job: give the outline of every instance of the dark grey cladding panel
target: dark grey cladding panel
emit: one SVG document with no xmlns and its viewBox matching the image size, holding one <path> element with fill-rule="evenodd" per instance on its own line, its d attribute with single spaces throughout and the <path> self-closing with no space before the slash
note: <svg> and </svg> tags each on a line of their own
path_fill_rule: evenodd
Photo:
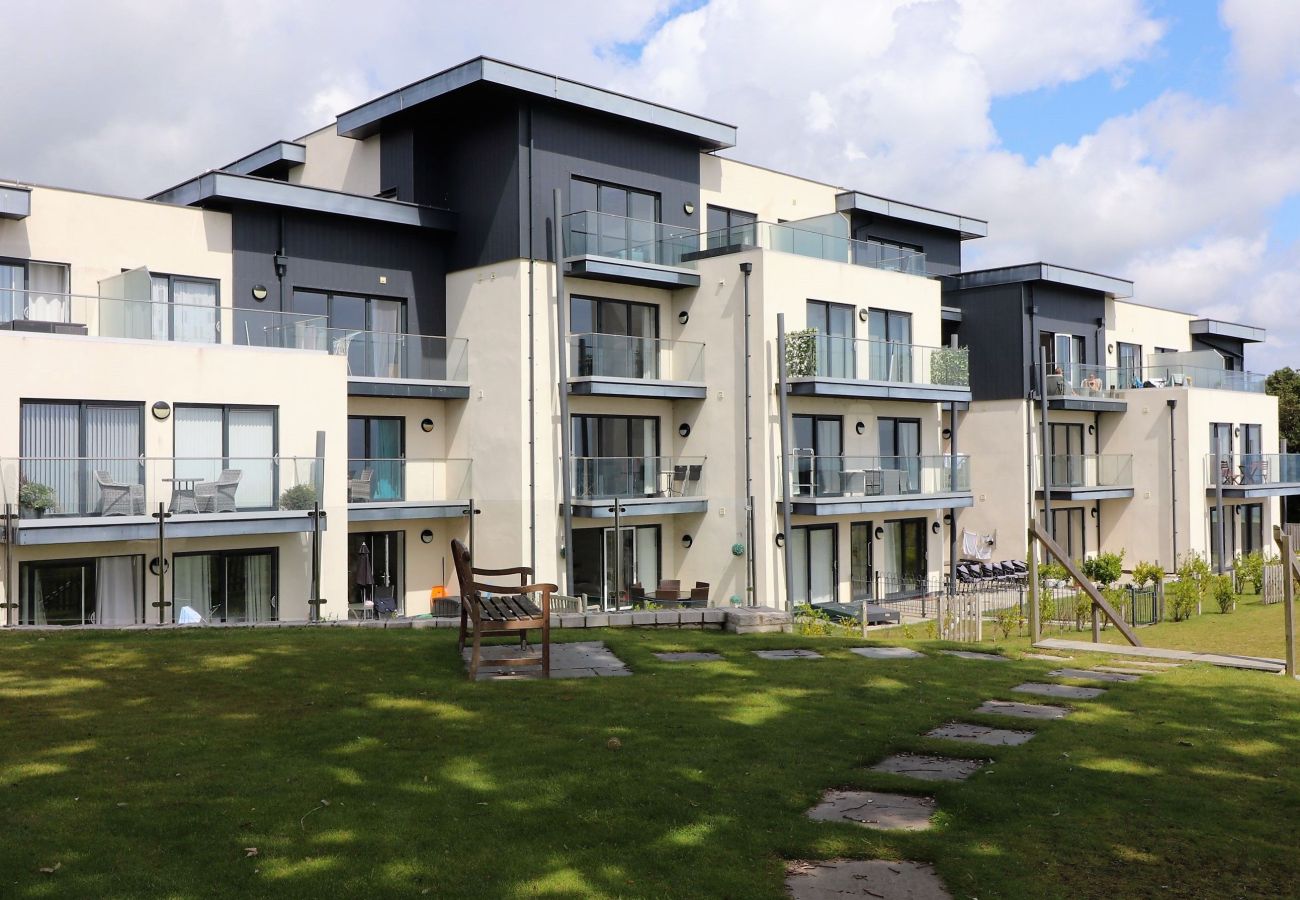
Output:
<svg viewBox="0 0 1300 900">
<path fill-rule="evenodd" d="M 1024 398 L 1027 390 L 1025 362 L 1028 356 L 1027 321 L 1024 312 L 1020 285 L 1007 285 L 951 291 L 952 279 L 945 279 L 943 301 L 946 306 L 957 306 L 961 311 L 961 323 L 958 331 L 960 344 L 969 348 L 971 395 L 975 401 Z"/>
<path fill-rule="evenodd" d="M 350 137 L 364 137 L 378 130 L 386 119 L 477 86 L 492 85 L 519 95 L 537 97 L 583 110 L 624 118 L 690 137 L 698 148 L 713 150 L 734 146 L 737 132 L 734 126 L 628 96 L 486 57 L 479 57 L 433 75 L 364 104 L 339 116 L 337 120 L 337 133 Z"/>
<path fill-rule="evenodd" d="M 869 215 L 890 218 L 900 222 L 908 222 L 949 232 L 963 239 L 985 237 L 988 233 L 988 223 L 984 220 L 942 211 L 854 191 L 846 191 L 836 195 L 836 209 L 843 212 L 858 212 Z"/>
<path fill-rule="evenodd" d="M 13 185 L 0 185 L 0 219 L 22 219 L 28 217 L 31 213 L 31 192 L 30 188 Z"/>
<path fill-rule="evenodd" d="M 223 167 L 223 171 L 238 175 L 249 175 L 267 177 L 284 177 L 290 169 L 303 164 L 306 160 L 306 147 L 298 143 L 286 141 L 278 141 Z"/>
<path fill-rule="evenodd" d="M 234 306 L 242 308 L 293 311 L 292 295 L 295 288 L 403 298 L 407 301 L 407 331 L 415 334 L 445 335 L 445 291 L 449 237 L 442 233 L 337 217 L 240 204 L 232 209 L 232 231 L 234 254 Z M 287 258 L 282 299 L 274 261 L 282 247 Z M 257 283 L 269 288 L 269 296 L 262 304 L 252 299 L 251 290 Z M 236 327 L 240 326 L 240 315 L 236 311 Z"/>
</svg>

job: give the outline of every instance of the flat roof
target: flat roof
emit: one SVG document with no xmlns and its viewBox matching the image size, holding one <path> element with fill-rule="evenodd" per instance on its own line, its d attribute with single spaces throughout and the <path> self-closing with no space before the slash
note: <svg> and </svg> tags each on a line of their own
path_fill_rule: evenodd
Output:
<svg viewBox="0 0 1300 900">
<path fill-rule="evenodd" d="M 279 140 L 220 168 L 223 171 L 238 175 L 267 176 L 273 174 L 286 174 L 291 169 L 306 162 L 306 147 L 301 143 Z"/>
<path fill-rule="evenodd" d="M 364 196 L 275 180 L 220 171 L 211 171 L 155 195 L 149 199 L 182 206 L 202 205 L 214 201 L 233 201 L 263 204 L 390 223 L 451 231 L 456 227 L 456 215 L 448 210 L 393 200 Z"/>
<path fill-rule="evenodd" d="M 1133 281 L 1044 262 L 1025 264 L 960 273 L 947 277 L 959 289 L 1011 284 L 1033 281 L 1042 281 L 1100 292 L 1109 297 L 1121 299 L 1131 297 L 1133 292 Z"/>
<path fill-rule="evenodd" d="M 1256 343 L 1263 342 L 1266 337 L 1266 330 L 1258 327 L 1208 318 L 1202 318 L 1191 321 L 1189 328 L 1191 335 L 1219 336 L 1242 341 L 1244 343 Z"/>
<path fill-rule="evenodd" d="M 735 146 L 736 126 L 488 57 L 480 56 L 379 97 L 339 115 L 336 124 L 337 134 L 353 138 L 364 138 L 376 132 L 385 118 L 477 83 L 495 84 L 518 91 L 634 120 L 694 137 L 703 149 L 716 150 Z"/>
<path fill-rule="evenodd" d="M 962 240 L 988 236 L 988 221 L 937 210 L 856 191 L 845 191 L 836 195 L 836 211 L 861 211 L 957 232 Z"/>
</svg>

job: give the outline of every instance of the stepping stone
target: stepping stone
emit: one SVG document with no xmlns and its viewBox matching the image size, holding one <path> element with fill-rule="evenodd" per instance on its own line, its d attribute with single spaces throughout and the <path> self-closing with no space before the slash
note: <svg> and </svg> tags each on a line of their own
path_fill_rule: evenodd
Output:
<svg viewBox="0 0 1300 900">
<path fill-rule="evenodd" d="M 870 860 L 838 860 L 798 862 L 788 863 L 785 885 L 788 895 L 795 900 L 841 900 L 858 897 L 880 900 L 952 900 L 932 865 L 908 861 Z"/>
<path fill-rule="evenodd" d="M 822 655 L 814 651 L 803 649 L 782 649 L 778 650 L 762 650 L 752 651 L 761 658 L 772 660 L 811 659 L 823 659 Z"/>
<path fill-rule="evenodd" d="M 982 713 L 1032 719 L 1063 719 L 1073 711 L 1064 707 L 996 700 L 987 700 L 974 711 L 978 713 Z"/>
<path fill-rule="evenodd" d="M 925 830 L 931 827 L 931 818 L 937 805 L 932 798 L 868 791 L 843 791 L 831 790 L 824 793 L 821 802 L 806 813 L 809 818 L 820 821 L 847 822 L 874 829 L 916 831 Z"/>
<path fill-rule="evenodd" d="M 1052 677 L 1083 679 L 1106 682 L 1119 683 L 1124 683 L 1137 681 L 1139 676 L 1105 671 L 1089 670 L 1070 668 L 1064 668 L 1050 671 L 1048 675 Z"/>
<path fill-rule="evenodd" d="M 953 722 L 938 727 L 925 735 L 927 737 L 972 743 L 987 746 L 1017 746 L 1025 743 L 1035 736 L 1035 732 L 993 728 L 986 726 L 957 722 Z"/>
<path fill-rule="evenodd" d="M 588 678 L 606 676 L 627 676 L 633 674 L 629 668 L 600 641 L 553 643 L 551 647 L 551 679 Z M 541 680 L 540 666 L 525 666 L 513 667 L 499 661 L 519 655 L 517 646 L 495 645 L 482 648 L 480 666 L 477 681 Z M 467 647 L 462 655 L 467 667 L 471 653 Z"/>
<path fill-rule="evenodd" d="M 1105 689 L 1072 686 L 1046 683 L 1027 682 L 1012 688 L 1012 691 L 1046 696 L 1073 699 L 1093 699 L 1105 693 Z"/>
<path fill-rule="evenodd" d="M 1072 660 L 1073 656 L 1060 656 L 1051 654 L 1039 653 L 1023 653 L 1022 658 L 1048 661 L 1053 662 L 1059 662 Z"/>
<path fill-rule="evenodd" d="M 921 780 L 934 781 L 963 781 L 987 763 L 983 760 L 978 760 L 911 754 L 897 754 L 888 757 L 870 768 L 875 771 L 887 772 Z"/>
<path fill-rule="evenodd" d="M 1153 674 L 1159 674 L 1160 670 L 1155 670 L 1114 666 L 1101 665 L 1093 667 L 1093 671 L 1121 674 L 1125 674 L 1141 676 Z"/>
<path fill-rule="evenodd" d="M 662 661 L 675 662 L 692 662 L 719 661 L 724 658 L 718 653 L 706 652 L 661 652 L 652 654 Z"/>
<path fill-rule="evenodd" d="M 960 650 L 939 650 L 938 652 L 945 655 L 967 659 L 987 661 L 1006 662 L 1012 661 L 1007 657 L 990 653 Z"/>
<path fill-rule="evenodd" d="M 924 658 L 924 654 L 909 648 L 901 647 L 879 646 L 881 647 L 868 647 L 850 648 L 851 652 L 870 659 L 907 659 Z"/>
</svg>

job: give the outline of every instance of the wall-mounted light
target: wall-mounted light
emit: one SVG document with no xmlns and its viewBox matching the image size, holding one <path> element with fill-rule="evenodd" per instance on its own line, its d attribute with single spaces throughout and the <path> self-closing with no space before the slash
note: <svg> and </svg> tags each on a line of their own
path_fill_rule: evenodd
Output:
<svg viewBox="0 0 1300 900">
<path fill-rule="evenodd" d="M 268 295 L 268 290 L 266 286 L 262 284 L 255 284 L 251 290 L 251 295 L 256 302 L 261 302 L 265 301 Z"/>
<path fill-rule="evenodd" d="M 683 210 L 686 215 L 693 215 L 696 209 L 696 207 L 694 203 L 690 201 L 686 201 L 683 205 Z"/>
<path fill-rule="evenodd" d="M 1240 435 L 1240 427 L 1235 427 L 1233 432 L 1235 437 L 1239 437 Z"/>
<path fill-rule="evenodd" d="M 274 265 L 277 277 L 279 278 L 283 278 L 287 272 L 288 257 L 277 254 L 274 258 Z"/>
<path fill-rule="evenodd" d="M 885 532 L 883 527 L 879 526 L 874 529 L 874 536 L 878 539 L 883 538 Z"/>
<path fill-rule="evenodd" d="M 424 418 L 421 422 L 421 429 L 426 433 L 432 432 L 434 428 L 434 422 L 429 418 Z"/>
<path fill-rule="evenodd" d="M 942 437 L 945 441 L 951 439 L 952 433 L 951 428 L 946 427 L 942 429 Z"/>
<path fill-rule="evenodd" d="M 681 325 L 686 325 L 689 321 L 690 316 L 688 311 L 682 310 L 678 315 L 678 320 Z"/>
<path fill-rule="evenodd" d="M 151 412 L 154 418 L 160 421 L 166 420 L 171 415 L 171 408 L 169 404 L 163 401 L 156 401 L 151 408 Z"/>
<path fill-rule="evenodd" d="M 1095 424 L 1089 424 L 1087 429 L 1089 435 L 1094 435 L 1096 430 Z"/>
<path fill-rule="evenodd" d="M 869 310 L 866 308 L 859 308 L 858 313 L 859 320 L 863 322 L 867 322 L 869 318 Z"/>
<path fill-rule="evenodd" d="M 940 534 L 942 527 L 940 522 L 937 520 L 932 523 L 932 527 L 931 529 L 933 534 Z"/>
<path fill-rule="evenodd" d="M 782 532 L 777 532 L 774 539 L 777 547 L 780 548 L 785 545 L 785 534 Z"/>
<path fill-rule="evenodd" d="M 681 539 L 681 543 L 684 548 L 689 549 L 693 544 L 693 537 L 689 534 L 684 534 Z"/>
<path fill-rule="evenodd" d="M 426 544 L 432 543 L 434 535 L 430 529 L 423 529 L 420 534 L 420 540 Z"/>
<path fill-rule="evenodd" d="M 864 434 L 865 430 L 865 423 L 862 421 L 858 421 L 855 427 L 856 433 L 860 435 Z"/>
<path fill-rule="evenodd" d="M 165 560 L 161 560 L 157 557 L 150 559 L 149 567 L 152 574 L 156 576 L 165 573 L 169 571 L 169 563 Z"/>
<path fill-rule="evenodd" d="M 1107 352 L 1109 353 L 1113 353 L 1115 348 L 1113 343 L 1108 343 L 1107 346 Z"/>
<path fill-rule="evenodd" d="M 1099 517 L 1098 508 L 1094 507 L 1090 509 L 1090 513 L 1091 517 L 1095 519 Z"/>
<path fill-rule="evenodd" d="M 687 423 L 683 423 L 679 426 L 678 431 L 679 435 L 684 438 L 689 436 L 691 432 L 691 426 Z"/>
<path fill-rule="evenodd" d="M 943 521 L 947 524 L 951 524 L 953 519 L 952 515 L 950 513 L 946 513 L 943 517 Z"/>
</svg>

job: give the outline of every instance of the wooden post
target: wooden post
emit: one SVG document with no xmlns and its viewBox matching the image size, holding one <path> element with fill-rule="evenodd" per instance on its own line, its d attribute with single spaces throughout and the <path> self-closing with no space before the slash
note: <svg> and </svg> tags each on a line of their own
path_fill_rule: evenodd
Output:
<svg viewBox="0 0 1300 900">
<path fill-rule="evenodd" d="M 1294 582 L 1297 566 L 1290 536 L 1282 531 L 1280 526 L 1274 525 L 1274 538 L 1282 557 L 1283 596 L 1286 637 L 1286 674 L 1293 678 L 1297 675 L 1293 604 L 1294 598 Z"/>
<path fill-rule="evenodd" d="M 1040 587 L 1038 573 L 1037 546 L 1033 529 L 1028 530 L 1028 539 L 1027 543 L 1028 553 L 1029 583 L 1029 607 L 1028 618 L 1031 644 L 1036 643 L 1041 639 L 1040 602 Z"/>
<path fill-rule="evenodd" d="M 1029 524 L 1030 539 L 1036 539 L 1065 569 L 1092 601 L 1094 610 L 1104 614 L 1133 646 L 1144 646 L 1132 629 L 1114 609 L 1091 581 L 1082 573 L 1066 551 L 1059 546 L 1054 540 L 1038 528 L 1031 517 Z"/>
</svg>

